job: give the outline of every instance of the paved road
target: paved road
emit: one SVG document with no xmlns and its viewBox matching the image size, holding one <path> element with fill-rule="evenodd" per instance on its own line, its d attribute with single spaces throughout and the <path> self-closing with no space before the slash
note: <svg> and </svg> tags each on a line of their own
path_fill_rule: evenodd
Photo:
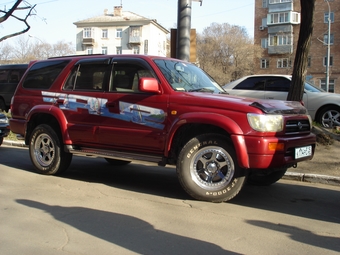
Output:
<svg viewBox="0 0 340 255">
<path fill-rule="evenodd" d="M 311 184 L 285 180 L 269 187 L 257 187 L 247 186 L 232 202 L 216 204 L 192 200 L 180 187 L 173 168 L 163 168 L 134 163 L 127 166 L 114 169 L 102 159 L 94 159 L 75 157 L 69 170 L 61 177 L 39 175 L 35 173 L 28 156 L 28 150 L 24 148 L 0 146 L 0 254 L 166 254 L 317 254 L 340 254 L 340 187 L 320 184 Z"/>
</svg>

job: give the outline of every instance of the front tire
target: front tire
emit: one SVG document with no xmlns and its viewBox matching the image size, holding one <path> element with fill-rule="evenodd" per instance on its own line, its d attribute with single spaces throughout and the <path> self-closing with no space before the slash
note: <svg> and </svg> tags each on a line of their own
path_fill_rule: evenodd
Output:
<svg viewBox="0 0 340 255">
<path fill-rule="evenodd" d="M 48 175 L 56 175 L 61 173 L 65 171 L 69 166 L 71 162 L 72 158 L 72 153 L 66 153 L 63 149 L 63 145 L 61 140 L 54 130 L 48 125 L 43 124 L 36 127 L 33 131 L 30 139 L 29 150 L 30 158 L 38 173 Z"/>
<path fill-rule="evenodd" d="M 237 164 L 236 158 L 236 154 L 233 147 L 227 137 L 221 135 L 209 134 L 204 134 L 191 139 L 183 148 L 180 153 L 177 164 L 177 173 L 180 183 L 185 191 L 194 198 L 200 200 L 214 202 L 222 202 L 230 200 L 237 195 L 242 188 L 245 181 L 245 175 Z"/>
</svg>

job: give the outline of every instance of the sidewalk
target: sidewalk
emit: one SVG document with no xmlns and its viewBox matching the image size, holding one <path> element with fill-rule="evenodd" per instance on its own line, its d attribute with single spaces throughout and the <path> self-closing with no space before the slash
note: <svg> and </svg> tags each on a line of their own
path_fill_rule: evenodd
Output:
<svg viewBox="0 0 340 255">
<path fill-rule="evenodd" d="M 317 148 L 314 157 L 311 161 L 299 163 L 297 168 L 289 168 L 285 175 L 282 179 L 293 180 L 302 182 L 317 183 L 325 184 L 330 185 L 340 186 L 340 175 L 334 176 L 337 173 L 339 173 L 338 168 L 327 171 L 322 167 L 316 167 L 313 165 L 321 162 L 318 159 L 319 156 L 320 158 L 319 151 L 321 155 L 321 150 Z M 26 147 L 22 141 L 3 140 L 3 145 L 22 147 Z M 334 146 L 335 150 L 340 150 L 338 147 L 340 144 L 340 142 Z M 325 175 L 324 172 L 335 173 L 334 175 Z M 329 153 L 331 149 L 327 149 L 328 155 L 332 155 Z M 325 160 L 324 154 L 320 156 Z M 313 173 L 308 173 L 312 170 L 313 168 Z M 339 155 L 339 153 L 334 153 L 335 155 Z M 320 163 L 323 164 L 323 162 Z M 339 165 L 340 168 L 340 162 Z M 337 163 L 336 166 L 337 168 Z"/>
</svg>

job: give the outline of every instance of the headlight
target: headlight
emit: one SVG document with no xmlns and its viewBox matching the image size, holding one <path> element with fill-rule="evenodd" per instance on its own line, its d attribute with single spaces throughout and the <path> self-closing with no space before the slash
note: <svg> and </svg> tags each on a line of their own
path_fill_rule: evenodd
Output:
<svg viewBox="0 0 340 255">
<path fill-rule="evenodd" d="M 268 115 L 256 114 L 248 113 L 247 115 L 248 121 L 250 125 L 254 130 L 262 132 L 279 132 L 283 130 L 283 116 L 281 115 Z"/>
<path fill-rule="evenodd" d="M 6 117 L 2 118 L 0 118 L 0 123 L 2 123 L 3 125 L 3 123 L 7 124 L 8 122 L 8 118 Z"/>
</svg>

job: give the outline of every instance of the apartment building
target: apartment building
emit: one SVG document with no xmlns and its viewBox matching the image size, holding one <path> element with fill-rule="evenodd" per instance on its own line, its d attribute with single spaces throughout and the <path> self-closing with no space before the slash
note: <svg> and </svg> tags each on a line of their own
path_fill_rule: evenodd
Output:
<svg viewBox="0 0 340 255">
<path fill-rule="evenodd" d="M 111 13 L 105 8 L 103 15 L 102 15 L 79 21 L 74 23 L 76 26 L 76 54 L 144 54 L 151 55 L 166 56 L 167 52 L 167 35 L 170 32 L 165 28 L 158 24 L 156 20 L 146 18 L 129 11 L 123 11 L 122 6 L 115 6 Z"/>
<path fill-rule="evenodd" d="M 263 50 L 261 59 L 255 59 L 255 74 L 292 74 L 294 61 L 301 23 L 301 11 L 300 0 L 255 0 L 255 23 L 254 40 L 256 44 L 261 45 Z M 308 61 L 307 76 L 307 80 L 319 87 L 326 89 L 327 69 L 328 67 L 329 92 L 340 93 L 340 1 L 330 0 L 316 0 L 314 16 L 314 27 Z M 328 34 L 330 39 L 328 44 Z M 328 55 L 330 56 L 328 65 Z"/>
</svg>

